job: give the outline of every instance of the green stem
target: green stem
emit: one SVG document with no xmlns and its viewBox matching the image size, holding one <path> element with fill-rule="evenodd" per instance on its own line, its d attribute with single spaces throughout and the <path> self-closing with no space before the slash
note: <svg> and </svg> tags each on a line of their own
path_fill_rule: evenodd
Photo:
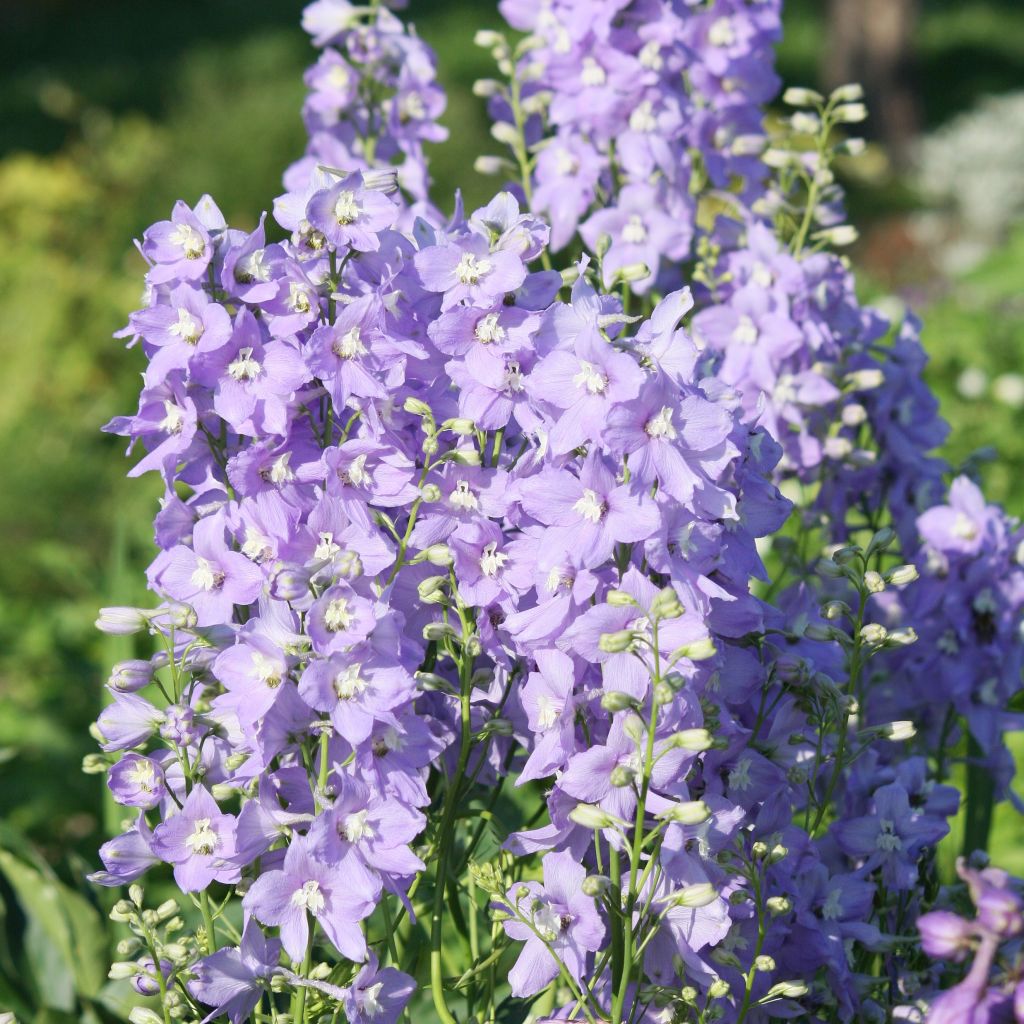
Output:
<svg viewBox="0 0 1024 1024">
<path fill-rule="evenodd" d="M 457 1024 L 447 1005 L 443 981 L 442 958 L 443 916 L 448 876 L 448 867 L 452 852 L 459 795 L 468 764 L 471 748 L 471 709 L 470 700 L 473 660 L 465 651 L 465 642 L 468 638 L 468 630 L 464 621 L 463 639 L 464 643 L 460 669 L 460 744 L 456 770 L 446 790 L 443 814 L 440 831 L 431 923 L 431 949 L 430 960 L 431 992 L 436 1011 L 443 1024 Z"/>
<path fill-rule="evenodd" d="M 984 756 L 982 749 L 973 735 L 968 732 L 967 791 L 963 848 L 962 852 L 965 857 L 977 850 L 987 851 L 993 816 L 994 790 L 992 777 L 989 769 L 979 762 Z"/>
<path fill-rule="evenodd" d="M 207 944 L 208 952 L 212 954 L 218 949 L 215 927 L 210 907 L 208 894 L 204 889 L 200 894 L 200 905 L 207 937 Z"/>
</svg>

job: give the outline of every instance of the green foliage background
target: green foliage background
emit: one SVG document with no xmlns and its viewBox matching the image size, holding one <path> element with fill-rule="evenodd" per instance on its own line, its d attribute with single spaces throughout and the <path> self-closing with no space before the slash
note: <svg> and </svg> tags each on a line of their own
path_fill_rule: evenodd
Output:
<svg viewBox="0 0 1024 1024">
<path fill-rule="evenodd" d="M 98 897 L 80 881 L 100 842 L 120 821 L 98 778 L 80 773 L 108 664 L 133 653 L 132 642 L 101 637 L 91 625 L 100 604 L 144 602 L 143 571 L 152 550 L 149 526 L 158 492 L 154 480 L 126 481 L 120 442 L 99 434 L 102 422 L 135 406 L 141 360 L 110 338 L 140 298 L 143 264 L 130 244 L 180 196 L 191 202 L 209 190 L 234 225 L 251 226 L 279 189 L 280 171 L 303 147 L 301 73 L 313 53 L 298 26 L 299 0 L 89 0 L 39 0 L 0 11 L 0 652 L 0 1005 L 38 1022 L 118 1019 L 124 995 L 104 982 L 110 936 Z M 909 260 L 895 275 L 923 298 L 931 381 L 954 428 L 947 455 L 957 465 L 978 447 L 994 446 L 1000 456 L 981 470 L 990 495 L 1019 513 L 1024 507 L 1024 425 L 1018 410 L 959 397 L 954 381 L 970 365 L 994 374 L 1020 371 L 1024 349 L 1024 226 L 1009 227 L 1005 247 L 963 279 L 937 282 L 928 266 Z M 927 125 L 935 126 L 982 95 L 1024 85 L 1024 9 L 1014 0 L 926 0 L 920 45 L 922 91 Z M 491 0 L 411 0 L 411 18 L 438 53 L 452 139 L 433 153 L 437 200 L 446 209 L 457 184 L 471 209 L 497 185 L 471 172 L 473 157 L 492 150 L 483 105 L 471 95 L 472 80 L 490 72 L 488 56 L 471 45 L 473 29 L 499 24 Z M 815 83 L 822 36 L 820 0 L 790 0 L 779 66 L 787 83 Z M 850 179 L 854 219 L 863 228 L 902 218 L 921 204 L 906 181 L 886 174 Z M 1014 811 L 998 814 L 995 853 L 1007 866 L 1024 872 L 1024 829 Z M 865 294 L 883 294 L 893 282 L 893 267 L 874 265 L 869 245 L 859 255 Z"/>
</svg>

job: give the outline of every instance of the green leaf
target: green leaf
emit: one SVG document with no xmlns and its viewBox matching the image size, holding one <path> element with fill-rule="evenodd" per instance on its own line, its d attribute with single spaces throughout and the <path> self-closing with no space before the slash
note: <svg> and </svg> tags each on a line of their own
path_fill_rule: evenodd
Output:
<svg viewBox="0 0 1024 1024">
<path fill-rule="evenodd" d="M 0 868 L 15 893 L 29 924 L 29 936 L 35 956 L 33 966 L 43 968 L 37 974 L 41 990 L 49 996 L 61 999 L 62 993 L 52 987 L 56 979 L 51 972 L 56 971 L 73 980 L 75 993 L 89 997 L 97 995 L 105 980 L 107 955 L 104 922 L 95 908 L 80 894 L 22 861 L 6 850 L 0 849 Z M 43 939 L 53 955 L 44 952 Z M 67 1008 L 61 1003 L 51 1004 L 60 1009 Z"/>
</svg>

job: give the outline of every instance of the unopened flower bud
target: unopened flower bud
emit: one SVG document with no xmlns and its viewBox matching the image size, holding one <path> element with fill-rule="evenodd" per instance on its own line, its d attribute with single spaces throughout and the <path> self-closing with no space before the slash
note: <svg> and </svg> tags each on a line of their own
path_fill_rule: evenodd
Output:
<svg viewBox="0 0 1024 1024">
<path fill-rule="evenodd" d="M 108 978 L 112 980 L 122 980 L 133 977 L 140 971 L 137 963 L 133 961 L 112 962 L 108 971 Z"/>
<path fill-rule="evenodd" d="M 498 121 L 493 123 L 490 129 L 491 136 L 498 142 L 511 147 L 515 147 L 519 142 L 519 131 L 514 125 L 504 121 Z"/>
<path fill-rule="evenodd" d="M 672 686 L 664 681 L 659 681 L 654 688 L 653 695 L 655 704 L 659 706 L 664 706 L 671 703 L 675 699 L 676 693 Z"/>
<path fill-rule="evenodd" d="M 683 825 L 697 825 L 707 821 L 711 814 L 710 807 L 702 800 L 678 802 L 659 813 L 658 817 L 664 820 Z"/>
<path fill-rule="evenodd" d="M 889 740 L 893 742 L 900 742 L 908 740 L 912 738 L 916 735 L 916 727 L 913 722 L 905 720 L 900 720 L 889 723 L 880 727 L 879 731 L 881 738 Z"/>
<path fill-rule="evenodd" d="M 864 580 L 865 586 L 869 593 L 876 594 L 884 592 L 886 583 L 881 574 L 873 570 L 870 570 L 865 573 Z"/>
<path fill-rule="evenodd" d="M 814 106 L 824 102 L 824 96 L 814 89 L 803 87 L 790 87 L 785 90 L 782 99 L 783 103 L 789 106 L 800 107 Z"/>
<path fill-rule="evenodd" d="M 879 368 L 865 368 L 847 374 L 844 378 L 844 384 L 852 390 L 863 391 L 876 389 L 884 383 L 885 377 L 883 370 Z"/>
<path fill-rule="evenodd" d="M 637 606 L 636 599 L 626 591 L 617 589 L 612 589 L 606 594 L 605 599 L 608 604 L 617 607 L 633 607 Z"/>
<path fill-rule="evenodd" d="M 499 46 L 508 46 L 504 36 L 498 31 L 486 29 L 479 29 L 474 36 L 474 45 L 484 49 L 490 49 Z"/>
<path fill-rule="evenodd" d="M 287 565 L 283 565 L 272 574 L 269 586 L 270 595 L 277 600 L 288 602 L 300 600 L 310 593 L 310 576 L 308 571 L 302 567 Z"/>
<path fill-rule="evenodd" d="M 599 641 L 599 649 L 606 653 L 621 653 L 630 649 L 636 638 L 636 634 L 631 630 L 626 629 L 608 633 L 601 634 Z"/>
<path fill-rule="evenodd" d="M 808 987 L 805 983 L 798 981 L 786 981 L 774 984 L 765 996 L 761 1001 L 766 1002 L 773 999 L 784 998 L 796 999 L 804 995 L 808 992 Z"/>
<path fill-rule="evenodd" d="M 841 419 L 843 424 L 848 427 L 858 427 L 866 421 L 868 415 L 866 409 L 862 404 L 854 402 L 844 406 L 841 412 Z"/>
<path fill-rule="evenodd" d="M 597 897 L 603 894 L 609 887 L 611 883 L 608 877 L 601 875 L 589 875 L 583 880 L 581 888 L 584 894 L 591 897 Z"/>
<path fill-rule="evenodd" d="M 699 994 L 696 988 L 692 986 L 684 986 L 679 992 L 679 996 L 683 1002 L 689 1005 L 696 1005 Z"/>
<path fill-rule="evenodd" d="M 602 694 L 601 701 L 601 705 L 603 709 L 613 714 L 630 709 L 636 709 L 639 705 L 636 699 L 624 692 L 620 691 L 606 691 Z"/>
<path fill-rule="evenodd" d="M 465 418 L 453 418 L 443 422 L 441 429 L 447 430 L 460 436 L 468 436 L 475 433 L 475 425 L 472 420 Z"/>
<path fill-rule="evenodd" d="M 710 883 L 698 883 L 684 887 L 672 894 L 666 901 L 676 906 L 697 909 L 708 905 L 718 899 L 719 895 L 717 889 Z"/>
<path fill-rule="evenodd" d="M 708 998 L 715 1000 L 726 997 L 730 991 L 730 984 L 724 980 L 719 978 L 712 981 L 708 988 Z"/>
<path fill-rule="evenodd" d="M 838 123 L 851 124 L 862 122 L 868 118 L 868 111 L 866 106 L 862 103 L 846 103 L 834 108 L 832 115 L 833 119 Z"/>
<path fill-rule="evenodd" d="M 147 686 L 152 680 L 154 668 L 153 664 L 149 661 L 138 659 L 129 659 L 115 664 L 112 669 L 107 684 L 110 688 L 122 692 L 135 692 Z"/>
<path fill-rule="evenodd" d="M 706 637 L 681 646 L 671 653 L 670 659 L 672 663 L 685 658 L 691 661 L 700 661 L 709 659 L 716 654 L 716 648 L 712 637 Z"/>
<path fill-rule="evenodd" d="M 684 609 L 674 588 L 668 586 L 659 591 L 652 600 L 650 607 L 650 618 L 655 619 L 672 619 L 680 617 L 684 613 Z"/>
<path fill-rule="evenodd" d="M 106 774 L 110 767 L 108 759 L 101 754 L 94 753 L 83 756 L 81 771 L 85 774 L 90 775 L 95 775 Z"/>
<path fill-rule="evenodd" d="M 443 603 L 446 599 L 445 589 L 448 583 L 447 577 L 436 575 L 421 580 L 417 586 L 418 598 L 426 604 Z"/>
<path fill-rule="evenodd" d="M 149 613 L 139 608 L 120 606 L 100 608 L 95 624 L 96 628 L 109 635 L 131 635 L 139 632 L 147 627 L 149 619 Z"/>
<path fill-rule="evenodd" d="M 429 641 L 440 641 L 446 638 L 453 638 L 457 636 L 456 630 L 450 624 L 439 622 L 434 622 L 426 625 L 423 629 L 423 638 Z"/>
<path fill-rule="evenodd" d="M 761 972 L 769 972 L 775 970 L 776 964 L 774 958 L 766 954 L 762 954 L 755 958 L 754 965 L 755 970 Z"/>
<path fill-rule="evenodd" d="M 885 578 L 887 582 L 895 586 L 902 586 L 916 581 L 919 577 L 918 569 L 913 564 L 904 564 L 896 567 L 886 573 Z"/>
<path fill-rule="evenodd" d="M 451 567 L 454 563 L 454 559 L 451 551 L 447 544 L 441 543 L 437 543 L 429 546 L 421 552 L 423 559 L 433 565 L 441 567 Z"/>
<path fill-rule="evenodd" d="M 788 848 L 780 844 L 776 844 L 771 849 L 767 858 L 767 862 L 770 864 L 776 863 L 785 858 L 788 854 Z"/>
<path fill-rule="evenodd" d="M 439 486 L 435 483 L 426 483 L 421 490 L 421 497 L 423 502 L 428 503 L 435 503 L 441 500 L 442 496 L 442 492 Z"/>
<path fill-rule="evenodd" d="M 864 89 L 860 83 L 848 83 L 836 87 L 830 94 L 830 99 L 837 103 L 841 103 L 856 102 L 862 100 L 864 96 Z"/>
<path fill-rule="evenodd" d="M 872 645 L 877 645 L 885 642 L 888 636 L 888 630 L 880 624 L 876 623 L 869 623 L 864 625 L 860 632 L 860 638 L 866 643 Z"/>
<path fill-rule="evenodd" d="M 643 280 L 651 276 L 651 271 L 647 264 L 642 262 L 637 262 L 617 268 L 613 277 L 613 284 L 630 283 Z"/>
<path fill-rule="evenodd" d="M 480 98 L 490 98 L 496 95 L 500 92 L 502 87 L 499 81 L 492 79 L 479 79 L 473 82 L 472 90 L 474 95 Z"/>
<path fill-rule="evenodd" d="M 636 770 L 626 765 L 618 764 L 612 770 L 610 774 L 610 782 L 613 787 L 618 788 L 624 788 L 633 784 L 637 778 L 637 774 Z"/>
<path fill-rule="evenodd" d="M 581 803 L 570 811 L 568 817 L 575 823 L 583 827 L 593 830 L 621 827 L 625 824 L 618 818 L 596 805 Z"/>
<path fill-rule="evenodd" d="M 782 896 L 774 896 L 768 898 L 765 902 L 766 907 L 773 916 L 777 916 L 789 912 L 792 908 L 792 902 L 789 898 Z"/>
<path fill-rule="evenodd" d="M 671 747 L 698 752 L 710 749 L 714 745 L 714 740 L 711 734 L 707 729 L 699 728 L 692 728 L 677 731 L 670 737 L 668 742 Z"/>
<path fill-rule="evenodd" d="M 412 396 L 408 396 L 403 403 L 403 410 L 417 416 L 433 419 L 433 414 L 429 405 L 423 401 Z"/>
<path fill-rule="evenodd" d="M 834 627 L 819 623 L 809 623 L 804 631 L 804 636 L 812 640 L 823 642 L 829 642 L 834 640 L 843 635 L 842 632 Z"/>
<path fill-rule="evenodd" d="M 842 617 L 851 613 L 851 609 L 845 602 L 838 600 L 832 600 L 825 603 L 822 607 L 821 611 L 823 618 L 829 621 L 834 621 Z"/>
<path fill-rule="evenodd" d="M 175 899 L 168 899 L 159 905 L 156 909 L 157 919 L 164 920 L 171 917 L 177 913 L 179 908 Z"/>
<path fill-rule="evenodd" d="M 893 644 L 900 646 L 908 646 L 914 643 L 918 640 L 918 636 L 915 630 L 911 627 L 905 627 L 889 632 L 888 641 Z"/>
</svg>

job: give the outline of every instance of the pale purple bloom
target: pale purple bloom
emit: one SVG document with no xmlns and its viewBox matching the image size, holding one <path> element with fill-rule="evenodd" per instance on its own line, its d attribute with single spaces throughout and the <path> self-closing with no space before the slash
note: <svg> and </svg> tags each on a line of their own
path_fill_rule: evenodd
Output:
<svg viewBox="0 0 1024 1024">
<path fill-rule="evenodd" d="M 365 187 L 363 174 L 356 172 L 342 179 L 335 184 L 316 193 L 310 198 L 307 208 L 307 219 L 336 247 L 348 247 L 361 252 L 372 252 L 379 248 L 378 233 L 392 225 L 398 213 L 395 203 L 381 192 Z"/>
<path fill-rule="evenodd" d="M 235 817 L 221 812 L 216 802 L 204 786 L 195 785 L 180 810 L 154 829 L 152 843 L 153 851 L 164 860 L 174 865 L 175 882 L 184 893 L 204 890 L 214 881 L 233 883 L 239 879 L 239 869 L 233 862 L 235 851 Z"/>
</svg>

